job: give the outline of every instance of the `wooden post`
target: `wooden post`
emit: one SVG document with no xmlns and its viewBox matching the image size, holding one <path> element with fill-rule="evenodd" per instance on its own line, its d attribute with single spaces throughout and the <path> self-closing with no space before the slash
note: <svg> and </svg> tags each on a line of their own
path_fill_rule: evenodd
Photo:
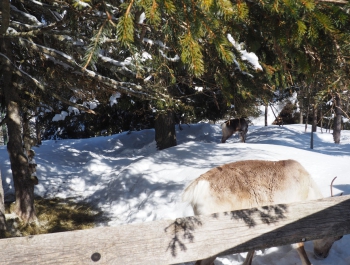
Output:
<svg viewBox="0 0 350 265">
<path fill-rule="evenodd" d="M 149 264 L 160 265 L 173 264 L 207 258 L 215 255 L 236 253 L 305 241 L 331 236 L 350 234 L 350 195 L 312 201 L 295 203 L 286 205 L 282 204 L 202 216 L 194 216 L 172 220 L 164 220 L 134 224 L 122 225 L 115 227 L 106 227 L 84 230 L 6 239 L 0 239 L 0 259 L 2 265 L 33 264 L 37 265 L 52 264 L 69 265 L 92 264 L 116 264 L 140 265 Z"/>
<path fill-rule="evenodd" d="M 280 128 L 280 125 L 278 121 L 278 119 L 274 112 L 271 104 L 270 103 L 270 107 L 275 118 L 275 119 L 277 122 Z"/>
<path fill-rule="evenodd" d="M 313 135 L 314 137 L 314 132 L 311 130 L 310 144 L 310 149 L 313 149 L 313 145 L 314 141 L 313 139 L 314 139 Z"/>
<path fill-rule="evenodd" d="M 343 111 L 341 109 L 341 99 L 338 93 L 336 93 L 334 97 L 335 105 L 335 113 L 333 127 L 333 135 L 334 143 L 338 144 L 340 143 L 341 131 L 341 124 Z"/>
</svg>

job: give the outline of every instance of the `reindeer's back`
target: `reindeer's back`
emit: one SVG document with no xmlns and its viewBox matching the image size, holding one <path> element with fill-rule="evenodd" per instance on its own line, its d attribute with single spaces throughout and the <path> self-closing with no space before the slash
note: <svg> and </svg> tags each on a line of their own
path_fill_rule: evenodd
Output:
<svg viewBox="0 0 350 265">
<path fill-rule="evenodd" d="M 182 200 L 190 202 L 193 207 L 195 214 L 208 214 L 216 212 L 227 211 L 249 208 L 266 205 L 288 203 L 312 199 L 321 198 L 322 196 L 317 187 L 306 170 L 297 161 L 291 160 L 272 161 L 254 160 L 246 160 L 223 165 L 212 169 L 202 175 L 191 183 L 184 192 Z"/>
</svg>

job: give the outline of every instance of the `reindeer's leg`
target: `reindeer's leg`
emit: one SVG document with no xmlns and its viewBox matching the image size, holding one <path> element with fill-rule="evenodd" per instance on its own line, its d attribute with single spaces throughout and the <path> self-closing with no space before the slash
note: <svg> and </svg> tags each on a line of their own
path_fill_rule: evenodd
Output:
<svg viewBox="0 0 350 265">
<path fill-rule="evenodd" d="M 194 264 L 197 265 L 214 265 L 214 260 L 215 262 L 216 257 L 211 257 L 203 260 L 199 260 Z"/>
<path fill-rule="evenodd" d="M 238 132 L 241 142 L 244 142 L 244 139 L 243 132 L 241 131 Z"/>
<path fill-rule="evenodd" d="M 299 255 L 302 262 L 302 265 L 312 265 L 307 256 L 306 252 L 304 248 L 304 243 L 302 242 L 294 244 L 293 243 L 294 249 L 295 247 Z"/>
<path fill-rule="evenodd" d="M 247 136 L 248 128 L 248 126 L 244 132 L 244 143 L 245 143 Z"/>
<path fill-rule="evenodd" d="M 227 139 L 231 137 L 233 134 L 232 132 L 232 134 L 230 133 L 223 132 L 223 137 L 222 135 L 221 143 L 225 143 Z"/>
<path fill-rule="evenodd" d="M 250 265 L 252 264 L 252 260 L 254 256 L 255 251 L 254 250 L 250 250 L 252 251 L 249 251 L 243 264 L 244 265 Z"/>
<path fill-rule="evenodd" d="M 222 136 L 221 143 L 225 143 L 228 138 L 228 134 L 227 130 L 228 130 L 225 123 L 224 125 L 223 123 L 222 128 Z"/>
<path fill-rule="evenodd" d="M 246 131 L 240 131 L 239 133 L 241 141 L 241 142 L 245 143 L 246 137 Z"/>
</svg>

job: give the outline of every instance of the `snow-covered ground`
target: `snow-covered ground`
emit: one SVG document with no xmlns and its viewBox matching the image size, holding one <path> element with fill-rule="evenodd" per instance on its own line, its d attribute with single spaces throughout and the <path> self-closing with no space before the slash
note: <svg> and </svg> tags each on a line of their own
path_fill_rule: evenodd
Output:
<svg viewBox="0 0 350 265">
<path fill-rule="evenodd" d="M 42 146 L 35 148 L 39 184 L 35 188 L 35 194 L 45 197 L 73 197 L 79 200 L 86 200 L 99 206 L 111 220 L 107 223 L 96 224 L 115 226 L 120 224 L 177 218 L 194 214 L 187 204 L 181 202 L 181 195 L 184 189 L 192 180 L 213 167 L 230 162 L 248 159 L 260 159 L 269 160 L 294 159 L 300 162 L 311 174 L 317 182 L 324 196 L 330 197 L 330 184 L 333 178 L 337 176 L 334 186 L 334 193 L 350 194 L 350 131 L 342 131 L 341 144 L 334 145 L 331 134 L 318 132 L 314 136 L 314 149 L 310 150 L 310 133 L 304 133 L 304 125 L 271 126 L 263 127 L 256 122 L 249 129 L 246 143 L 239 143 L 239 138 L 236 134 L 224 144 L 220 144 L 221 132 L 220 124 L 215 125 L 204 123 L 183 125 L 183 131 L 177 131 L 177 146 L 161 151 L 156 151 L 153 129 L 110 136 L 76 140 L 44 141 Z M 270 248 L 264 251 L 258 251 L 253 261 L 255 265 L 270 265 L 275 264 L 284 265 L 301 264 L 297 252 L 288 246 Z M 313 259 L 311 242 L 306 242 L 306 250 L 313 265 L 341 265 L 350 264 L 350 234 L 335 243 L 328 258 L 320 261 Z M 8 197 L 14 193 L 9 160 L 6 147 L 1 146 L 0 151 L 0 165 L 5 193 Z M 215 265 L 242 264 L 244 253 L 217 258 Z"/>
</svg>

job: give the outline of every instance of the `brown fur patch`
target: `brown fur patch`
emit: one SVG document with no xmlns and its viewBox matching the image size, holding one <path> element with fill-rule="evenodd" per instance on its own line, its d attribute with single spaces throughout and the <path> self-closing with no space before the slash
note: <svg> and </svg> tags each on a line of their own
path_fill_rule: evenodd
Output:
<svg viewBox="0 0 350 265">
<path fill-rule="evenodd" d="M 307 171 L 303 168 L 301 164 L 293 160 L 270 161 L 258 160 L 246 160 L 227 164 L 214 168 L 203 174 L 190 185 L 195 185 L 198 181 L 205 180 L 209 182 L 212 195 L 216 197 L 218 201 L 221 201 L 235 197 L 240 201 L 246 201 L 252 207 L 261 206 L 276 203 L 285 203 L 305 200 L 308 195 L 308 190 L 310 177 Z M 277 197 L 283 198 L 283 196 L 278 196 L 286 192 L 290 192 L 292 186 L 295 193 L 294 199 L 286 197 L 285 201 L 280 201 Z M 233 208 L 240 209 L 235 207 Z"/>
<path fill-rule="evenodd" d="M 193 181 L 186 189 L 183 196 L 186 201 L 190 202 L 194 210 L 195 214 L 206 214 L 244 209 L 275 204 L 284 204 L 322 198 L 322 195 L 317 186 L 303 166 L 295 160 L 267 161 L 261 160 L 245 160 L 222 165 L 212 169 L 203 174 Z M 302 243 L 298 243 L 297 249 L 303 264 L 311 264 L 307 256 Z M 215 258 L 212 257 L 198 262 L 195 264 L 211 264 Z M 335 239 L 331 238 L 330 243 L 326 248 L 326 252 L 320 248 L 320 252 L 328 254 L 330 248 Z M 251 254 L 244 264 L 250 264 L 253 256 L 254 250 Z M 316 240 L 314 246 L 320 241 L 322 245 L 326 240 Z"/>
</svg>

